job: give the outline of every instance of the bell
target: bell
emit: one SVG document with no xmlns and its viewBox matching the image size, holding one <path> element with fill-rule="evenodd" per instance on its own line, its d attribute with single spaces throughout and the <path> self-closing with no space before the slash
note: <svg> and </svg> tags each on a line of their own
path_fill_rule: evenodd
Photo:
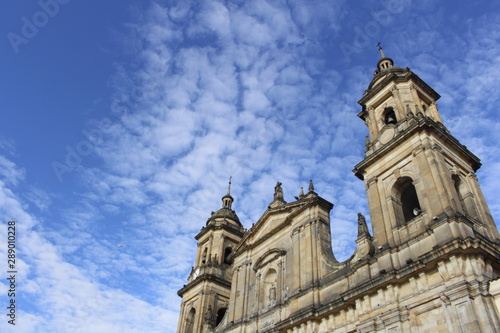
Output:
<svg viewBox="0 0 500 333">
<path fill-rule="evenodd" d="M 395 118 L 394 118 L 391 116 L 390 115 L 387 119 L 387 124 L 395 124 L 396 122 Z"/>
</svg>

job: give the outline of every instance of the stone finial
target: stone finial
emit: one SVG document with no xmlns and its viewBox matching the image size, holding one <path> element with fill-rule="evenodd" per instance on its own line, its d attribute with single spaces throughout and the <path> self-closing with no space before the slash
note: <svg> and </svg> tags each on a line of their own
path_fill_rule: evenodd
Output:
<svg viewBox="0 0 500 333">
<path fill-rule="evenodd" d="M 314 191 L 314 187 L 313 182 L 311 179 L 309 185 L 308 191 L 309 189 L 309 192 L 313 192 Z"/>
<path fill-rule="evenodd" d="M 419 107 L 418 104 L 415 104 L 415 109 L 417 113 L 418 115 L 418 113 L 422 113 L 422 112 Z"/>
<path fill-rule="evenodd" d="M 407 116 L 412 116 L 414 115 L 409 105 L 410 104 L 406 104 L 406 112 Z"/>
<path fill-rule="evenodd" d="M 299 196 L 300 198 L 304 196 L 304 192 L 303 187 L 300 187 L 300 191 Z"/>
</svg>

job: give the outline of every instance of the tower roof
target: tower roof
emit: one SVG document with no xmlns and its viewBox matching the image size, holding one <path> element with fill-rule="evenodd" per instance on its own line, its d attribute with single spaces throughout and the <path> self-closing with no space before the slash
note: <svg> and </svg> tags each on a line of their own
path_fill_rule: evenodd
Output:
<svg viewBox="0 0 500 333">
<path fill-rule="evenodd" d="M 232 204 L 234 200 L 230 194 L 231 186 L 231 182 L 232 176 L 229 180 L 227 194 L 222 197 L 222 207 L 217 211 L 212 213 L 211 217 L 207 221 L 207 225 L 209 225 L 211 221 L 228 221 L 229 223 L 237 225 L 238 227 L 242 225 L 241 224 L 237 215 L 233 209 L 232 211 Z"/>
</svg>

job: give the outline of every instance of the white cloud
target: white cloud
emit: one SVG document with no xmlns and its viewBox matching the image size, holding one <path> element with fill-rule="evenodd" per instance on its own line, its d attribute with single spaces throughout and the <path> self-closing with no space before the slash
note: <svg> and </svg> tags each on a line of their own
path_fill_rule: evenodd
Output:
<svg viewBox="0 0 500 333">
<path fill-rule="evenodd" d="M 118 289 L 113 289 L 98 282 L 98 267 L 94 270 L 85 269 L 86 265 L 76 266 L 66 261 L 66 255 L 60 252 L 71 253 L 77 249 L 68 250 L 64 243 L 76 243 L 78 247 L 90 245 L 94 248 L 99 246 L 93 239 L 86 237 L 83 242 L 77 237 L 61 238 L 57 235 L 54 243 L 43 236 L 45 232 L 38 231 L 38 221 L 25 211 L 21 202 L 5 184 L 0 183 L 0 207 L 2 221 L 8 220 L 10 216 L 16 216 L 16 225 L 18 252 L 17 271 L 17 286 L 18 292 L 17 301 L 22 307 L 18 309 L 17 325 L 14 330 L 3 319 L 0 324 L 1 332 L 100 332 L 133 332 L 175 330 L 176 314 L 172 309 L 168 310 L 145 302 Z M 10 167 L 7 174 L 20 177 L 17 166 L 9 162 Z M 103 251 L 97 251 L 89 264 L 102 259 Z M 144 319 L 153 316 L 162 322 L 154 323 Z M 6 294 L 6 286 L 2 280 L 1 288 L 2 294 Z M 5 248 L 0 248 L 0 256 L 6 257 Z M 180 239 L 175 241 L 177 248 L 181 244 Z"/>
</svg>

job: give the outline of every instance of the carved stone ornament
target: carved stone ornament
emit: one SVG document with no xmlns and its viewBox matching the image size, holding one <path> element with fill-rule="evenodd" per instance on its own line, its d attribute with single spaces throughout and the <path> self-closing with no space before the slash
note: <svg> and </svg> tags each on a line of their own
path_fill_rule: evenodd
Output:
<svg viewBox="0 0 500 333">
<path fill-rule="evenodd" d="M 209 325 L 213 325 L 214 317 L 212 307 L 213 306 L 209 305 L 207 310 L 204 316 L 204 323 Z"/>
<path fill-rule="evenodd" d="M 269 290 L 269 297 L 270 301 L 272 301 L 276 300 L 276 288 L 274 284 L 272 285 L 271 286 Z"/>
<path fill-rule="evenodd" d="M 274 200 L 278 200 L 282 201 L 284 200 L 282 186 L 281 188 L 282 183 L 278 181 L 274 189 Z"/>
<path fill-rule="evenodd" d="M 393 139 L 396 133 L 396 131 L 394 127 L 385 127 L 379 138 L 379 142 L 382 144 L 386 144 Z"/>
</svg>

